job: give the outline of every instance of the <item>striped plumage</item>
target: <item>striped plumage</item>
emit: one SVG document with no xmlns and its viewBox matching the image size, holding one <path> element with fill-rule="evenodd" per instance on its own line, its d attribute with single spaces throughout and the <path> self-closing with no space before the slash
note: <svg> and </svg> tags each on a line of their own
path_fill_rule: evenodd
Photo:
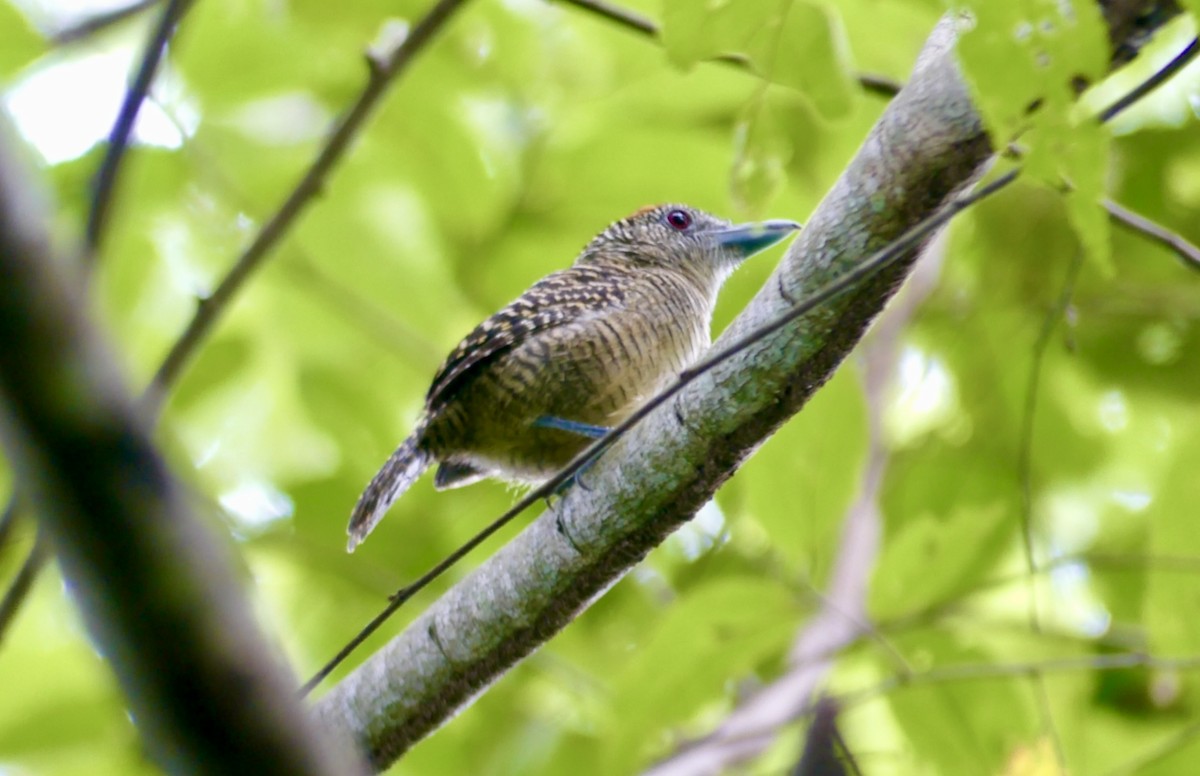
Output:
<svg viewBox="0 0 1200 776">
<path fill-rule="evenodd" d="M 559 429 L 533 426 L 536 420 L 547 417 L 606 427 L 617 424 L 646 399 L 666 386 L 709 345 L 709 325 L 719 286 L 741 260 L 798 227 L 787 221 L 738 228 L 703 212 L 678 204 L 644 209 L 610 226 L 587 245 L 572 267 L 547 276 L 473 330 L 450 355 L 432 381 L 421 420 L 365 490 L 351 517 L 349 546 L 352 550 L 382 517 L 388 508 L 430 465 L 439 464 L 436 487 L 458 487 L 488 476 L 526 483 L 539 483 L 564 465 L 590 441 L 587 437 Z"/>
</svg>

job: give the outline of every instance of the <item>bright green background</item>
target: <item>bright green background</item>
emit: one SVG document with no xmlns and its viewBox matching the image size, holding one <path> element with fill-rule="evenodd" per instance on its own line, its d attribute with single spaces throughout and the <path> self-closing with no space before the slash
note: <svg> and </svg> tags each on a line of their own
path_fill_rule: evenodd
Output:
<svg viewBox="0 0 1200 776">
<path fill-rule="evenodd" d="M 267 632 L 306 677 L 380 608 L 389 592 L 422 572 L 510 504 L 513 495 L 495 483 L 439 494 L 420 482 L 354 557 L 343 553 L 345 517 L 363 484 L 410 427 L 437 361 L 471 326 L 542 275 L 561 267 L 605 224 L 646 203 L 683 200 L 733 218 L 808 216 L 886 103 L 859 90 L 854 74 L 863 70 L 903 80 L 943 6 L 934 0 L 629 2 L 665 25 L 662 47 L 567 5 L 536 0 L 475 0 L 394 88 L 322 195 L 243 292 L 173 394 L 159 433 L 162 446 L 242 560 L 241 572 Z M 1092 3 L 1021 2 L 969 3 L 980 15 L 963 42 L 964 61 L 989 126 L 1004 143 L 1018 136 L 1030 162 L 1027 180 L 965 216 L 952 231 L 937 287 L 905 329 L 885 410 L 889 466 L 883 490 L 884 541 L 868 600 L 881 633 L 918 671 L 959 664 L 1001 664 L 1139 648 L 1167 657 L 1200 655 L 1200 279 L 1163 249 L 1109 226 L 1096 202 L 1104 193 L 1200 242 L 1200 133 L 1187 101 L 1200 84 L 1194 69 L 1102 132 L 1071 99 L 1063 79 L 1104 73 L 1104 46 Z M 745 692 L 778 676 L 836 557 L 841 520 L 857 489 L 869 439 L 860 365 L 853 356 L 805 410 L 749 461 L 709 508 L 571 626 L 395 767 L 394 774 L 633 773 L 714 727 Z M 95 283 L 96 312 L 119 347 L 132 385 L 143 385 L 194 308 L 297 179 L 335 116 L 364 84 L 364 51 L 387 18 L 416 18 L 426 2 L 200 0 L 182 26 L 159 101 L 189 134 L 180 148 L 138 147 L 129 155 Z M 974 680 L 897 690 L 846 710 L 840 723 L 868 773 L 1052 773 L 1052 727 L 1073 774 L 1103 773 L 1144 762 L 1143 773 L 1186 773 L 1200 755 L 1194 712 L 1200 693 L 1194 673 L 1155 671 L 1057 673 L 1039 686 L 1027 678 Z M 49 571 L 0 647 L 0 774 L 149 773 L 107 667 L 86 640 L 60 579 Z M 37 32 L 47 7 L 0 1 L 0 79 L 11 89 L 35 72 L 86 53 L 139 45 L 149 18 L 127 23 L 86 43 L 54 50 Z M 896 661 L 873 640 L 840 656 L 828 686 L 833 694 L 868 688 L 896 674 Z M 101 149 L 46 167 L 61 205 L 64 230 L 77 230 Z M 1022 432 L 1036 342 L 1076 257 L 1084 256 L 1066 322 L 1054 326 L 1042 363 L 1031 437 Z M 1152 56 L 1084 98 L 1092 111 L 1128 88 L 1192 34 L 1186 19 L 1163 33 Z M 718 330 L 746 303 L 777 261 L 778 250 L 751 262 L 729 282 L 718 312 Z M 1031 513 L 1038 561 L 1061 564 L 1029 584 L 1021 538 L 1021 450 L 1028 450 Z M 748 773 L 782 773 L 796 758 L 804 723 L 796 723 Z M 350 661 L 357 663 L 482 557 L 482 550 L 410 607 Z M 28 523 L 0 553 L 0 581 L 10 578 L 33 539 Z M 730 51 L 748 56 L 752 72 L 699 60 Z M 1029 589 L 1036 590 L 1044 632 L 1030 632 Z M 63 103 L 64 123 L 85 106 Z"/>
</svg>

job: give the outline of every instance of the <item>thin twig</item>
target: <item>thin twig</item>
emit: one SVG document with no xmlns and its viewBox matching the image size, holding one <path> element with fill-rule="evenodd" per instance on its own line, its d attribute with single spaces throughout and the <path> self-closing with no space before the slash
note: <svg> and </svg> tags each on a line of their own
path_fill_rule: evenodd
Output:
<svg viewBox="0 0 1200 776">
<path fill-rule="evenodd" d="M 650 19 L 630 10 L 603 0 L 558 0 L 561 2 L 578 7 L 606 20 L 614 22 L 629 30 L 650 38 L 661 41 L 661 32 L 659 27 Z M 860 73 L 856 77 L 864 91 L 889 98 L 894 97 L 900 90 L 902 85 L 895 80 L 882 75 L 869 73 Z M 719 55 L 712 60 L 744 69 L 749 68 L 750 62 L 744 57 L 737 55 Z"/>
<path fill-rule="evenodd" d="M 1059 674 L 1080 671 L 1110 671 L 1134 668 L 1155 668 L 1161 670 L 1190 671 L 1200 670 L 1200 656 L 1195 655 L 1176 658 L 1159 658 L 1140 652 L 1094 655 L 992 664 L 988 663 L 951 665 L 933 668 L 925 672 L 889 678 L 872 687 L 842 696 L 841 701 L 845 706 L 855 705 L 900 688 L 1000 678 L 1016 678 L 1032 674 Z"/>
<path fill-rule="evenodd" d="M 1200 574 L 1200 557 L 1097 553 L 1082 553 L 1056 557 L 1039 566 L 1034 573 L 1044 576 L 1072 564 L 1085 565 L 1094 570 L 1135 568 L 1155 572 L 1167 573 Z M 948 595 L 930 603 L 921 608 L 878 623 L 876 627 L 884 634 L 897 634 L 913 628 L 932 623 L 965 607 L 968 600 L 974 597 L 987 594 L 1000 588 L 1027 580 L 1028 571 L 1002 575 L 979 581 L 967 589 Z"/>
<path fill-rule="evenodd" d="M 1059 773 L 1065 776 L 1069 771 L 1066 753 L 1058 726 L 1055 722 L 1053 714 L 1053 709 L 1046 685 L 1046 678 L 1041 671 L 1035 670 L 1028 675 L 1033 685 L 1043 720 L 1044 730 L 1051 743 Z"/>
<path fill-rule="evenodd" d="M 1181 262 L 1190 270 L 1200 271 L 1200 248 L 1188 241 L 1180 235 L 1145 217 L 1126 208 L 1113 200 L 1106 198 L 1102 202 L 1112 221 L 1123 227 L 1161 244 L 1176 253 Z"/>
<path fill-rule="evenodd" d="M 1188 64 L 1200 53 L 1200 42 L 1194 37 L 1191 42 L 1161 69 L 1156 72 L 1128 93 L 1124 95 L 1099 114 L 1098 118 L 1101 123 L 1106 123 L 1118 115 L 1164 83 Z"/>
<path fill-rule="evenodd" d="M 1176 658 L 1161 658 L 1138 652 L 1125 653 L 1097 655 L 995 664 L 964 664 L 943 666 L 910 675 L 889 677 L 872 686 L 828 697 L 839 704 L 843 713 L 863 704 L 888 695 L 896 690 L 945 684 L 1027 676 L 1031 673 L 1048 674 L 1066 674 L 1081 671 L 1114 671 L 1135 668 L 1145 668 L 1166 671 L 1200 671 L 1200 656 L 1188 656 Z M 766 729 L 745 729 L 734 742 L 776 733 L 777 727 Z M 790 721 L 795 722 L 810 718 L 815 714 L 817 705 L 814 701 L 796 713 Z"/>
<path fill-rule="evenodd" d="M 14 531 L 18 516 L 18 502 L 15 492 L 15 482 L 14 485 L 14 493 L 10 498 L 3 511 L 0 515 L 0 554 L 9 542 Z"/>
<path fill-rule="evenodd" d="M 40 528 L 35 537 L 34 543 L 18 571 L 9 584 L 0 602 L 0 645 L 15 620 L 15 616 L 28 596 L 41 570 L 50 559 L 50 553 Z"/>
<path fill-rule="evenodd" d="M 123 7 L 92 15 L 82 21 L 62 29 L 52 34 L 50 38 L 50 43 L 55 46 L 60 46 L 79 42 L 143 12 L 157 4 L 161 0 L 138 0 Z"/>
<path fill-rule="evenodd" d="M 1019 169 L 1014 169 L 969 193 L 956 198 L 935 214 L 919 222 L 861 263 L 810 295 L 798 301 L 790 311 L 753 331 L 680 373 L 675 383 L 650 399 L 602 437 L 593 442 L 556 473 L 521 499 L 508 510 L 415 581 L 395 593 L 383 611 L 372 620 L 300 689 L 302 695 L 307 694 L 407 601 L 497 531 L 529 507 L 557 492 L 585 466 L 614 444 L 643 419 L 672 398 L 693 381 L 713 368 L 773 334 L 804 315 L 903 257 L 962 211 L 1012 183 L 1018 177 Z"/>
<path fill-rule="evenodd" d="M 132 83 L 128 88 L 109 136 L 107 149 L 96 177 L 85 229 L 85 261 L 94 261 L 112 202 L 120 166 L 139 113 L 147 95 L 169 41 L 180 20 L 191 4 L 191 0 L 168 0 L 156 25 L 148 40 Z"/>
<path fill-rule="evenodd" d="M 861 88 L 866 92 L 889 98 L 898 94 L 903 84 L 895 79 L 879 74 L 864 72 L 857 72 L 856 78 Z"/>
<path fill-rule="evenodd" d="M 143 401 L 152 409 L 157 409 L 165 392 L 179 377 L 196 352 L 198 346 L 225 310 L 236 293 L 285 235 L 299 215 L 323 188 L 327 177 L 340 161 L 393 80 L 400 74 L 466 0 L 441 0 L 413 27 L 409 35 L 382 61 L 371 56 L 368 82 L 356 101 L 342 117 L 313 162 L 276 212 L 266 223 L 210 296 L 200 299 L 192 319 L 168 353 L 150 383 Z"/>
<path fill-rule="evenodd" d="M 1035 633 L 1042 632 L 1038 605 L 1036 577 L 1039 565 L 1037 559 L 1033 533 L 1032 438 L 1042 366 L 1052 335 L 1069 307 L 1077 279 L 1082 266 L 1083 250 L 1077 250 L 1069 264 L 1059 296 L 1054 305 L 1046 314 L 1041 328 L 1033 346 L 1033 358 L 1026 385 L 1018 449 L 1017 474 L 1020 486 L 1021 500 L 1020 519 L 1027 573 L 1030 588 L 1029 611 L 1030 628 Z"/>
<path fill-rule="evenodd" d="M 1104 776 L 1129 776 L 1133 774 L 1146 773 L 1152 765 L 1181 748 L 1200 736 L 1200 722 L 1193 722 L 1168 738 L 1157 743 L 1146 752 L 1142 752 L 1108 772 Z"/>
<path fill-rule="evenodd" d="M 561 2 L 586 10 L 602 18 L 616 22 L 630 30 L 640 33 L 648 37 L 659 38 L 659 28 L 652 20 L 634 12 L 603 0 L 561 0 Z"/>
</svg>

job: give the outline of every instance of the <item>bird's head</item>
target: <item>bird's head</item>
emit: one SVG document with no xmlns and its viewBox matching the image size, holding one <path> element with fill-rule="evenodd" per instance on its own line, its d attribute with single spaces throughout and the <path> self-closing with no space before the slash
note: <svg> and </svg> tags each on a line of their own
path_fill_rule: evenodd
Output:
<svg viewBox="0 0 1200 776">
<path fill-rule="evenodd" d="M 781 240 L 802 226 L 797 222 L 785 220 L 774 220 L 736 225 L 698 209 L 678 204 L 665 204 L 643 208 L 611 225 L 588 244 L 578 262 L 592 264 L 619 263 L 627 265 L 677 269 L 696 277 L 720 282 L 743 260 Z"/>
</svg>

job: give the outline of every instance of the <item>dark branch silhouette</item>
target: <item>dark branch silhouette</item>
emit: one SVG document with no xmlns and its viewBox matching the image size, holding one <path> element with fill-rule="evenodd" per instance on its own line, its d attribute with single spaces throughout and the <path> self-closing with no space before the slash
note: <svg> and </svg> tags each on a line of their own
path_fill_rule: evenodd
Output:
<svg viewBox="0 0 1200 776">
<path fill-rule="evenodd" d="M 107 148 L 95 178 L 85 228 L 83 262 L 87 266 L 95 261 L 114 196 L 120 168 L 142 105 L 146 98 L 169 41 L 191 0 L 169 0 L 164 7 L 158 23 L 150 34 L 135 74 L 123 100 L 109 135 Z M 5 592 L 0 609 L 0 640 L 13 621 L 38 574 L 48 560 L 44 545 L 39 540 L 30 551 L 19 572 Z M 0 548 L 19 516 L 18 494 L 15 483 L 0 523 Z M 117 11 L 112 14 L 131 13 L 143 10 L 148 4 Z"/>
<path fill-rule="evenodd" d="M 111 665 L 150 755 L 167 771 L 192 773 L 337 774 L 359 771 L 348 758 L 338 757 L 295 699 L 288 674 L 265 646 L 220 545 L 190 510 L 184 488 L 171 475 L 154 448 L 139 411 L 117 374 L 115 358 L 86 318 L 78 256 L 56 256 L 50 233 L 50 218 L 27 171 L 18 163 L 9 126 L 0 122 L 0 309 L 0 437 L 15 475 L 57 557 L 63 576 L 95 644 Z"/>
<path fill-rule="evenodd" d="M 823 697 L 814 705 L 811 723 L 806 733 L 802 756 L 788 776 L 850 776 L 860 772 L 845 746 L 837 727 L 838 705 L 836 701 Z"/>
<path fill-rule="evenodd" d="M 321 190 L 327 177 L 344 155 L 390 84 L 395 81 L 465 0 L 440 0 L 384 62 L 372 61 L 366 86 L 341 120 L 297 185 L 220 282 L 212 295 L 199 301 L 195 314 L 165 356 L 143 397 L 146 413 L 151 418 L 157 417 L 166 393 L 170 390 L 225 309 L 242 289 L 246 281 L 288 232 L 302 211 Z M 19 512 L 14 492 L 0 522 L 0 537 L 10 532 Z M 10 593 L 14 614 L 30 585 L 26 584 Z M 167 28 L 166 22 L 183 9 L 171 13 L 171 6 L 187 4 L 173 0 L 164 12 L 158 32 Z M 98 230 L 104 219 L 102 212 L 108 205 L 94 205 L 89 221 L 95 221 Z M 97 201 L 102 192 L 111 191 L 111 183 L 97 189 Z M 113 179 L 115 175 L 115 171 L 101 178 Z M 143 64 L 138 73 L 150 72 Z M 0 637 L 5 623 L 0 621 Z"/>
</svg>

